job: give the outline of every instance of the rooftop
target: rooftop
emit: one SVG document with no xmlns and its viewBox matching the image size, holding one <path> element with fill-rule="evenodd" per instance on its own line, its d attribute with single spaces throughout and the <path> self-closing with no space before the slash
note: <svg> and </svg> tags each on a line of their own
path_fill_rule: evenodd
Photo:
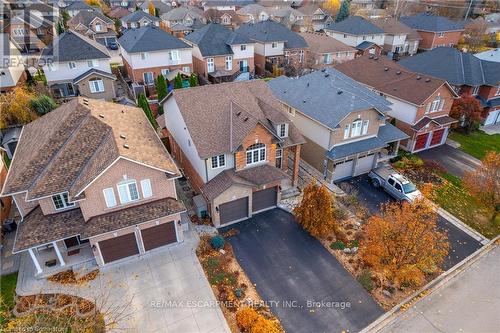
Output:
<svg viewBox="0 0 500 333">
<path fill-rule="evenodd" d="M 383 30 L 369 21 L 359 16 L 350 16 L 344 20 L 340 22 L 333 22 L 328 24 L 324 29 L 327 30 L 349 34 L 354 35 L 380 34 L 384 34 Z"/>
<path fill-rule="evenodd" d="M 464 30 L 465 21 L 459 21 L 461 22 L 451 20 L 446 17 L 425 13 L 421 13 L 413 16 L 400 17 L 400 21 L 408 26 L 413 29 L 419 30 L 436 32 L 457 31 Z"/>
<path fill-rule="evenodd" d="M 235 31 L 246 36 L 253 40 L 261 42 L 285 42 L 285 49 L 305 48 L 309 47 L 303 37 L 284 26 L 279 23 L 269 20 L 256 23 L 245 23 Z"/>
<path fill-rule="evenodd" d="M 128 29 L 117 41 L 124 50 L 129 53 L 145 52 L 178 49 L 191 48 L 191 46 L 161 29 L 154 26 L 150 25 L 136 29 Z"/>
<path fill-rule="evenodd" d="M 93 20 L 97 18 L 101 19 L 104 22 L 108 24 L 114 24 L 113 20 L 112 20 L 101 13 L 100 12 L 92 11 L 79 11 L 78 14 L 71 18 L 68 22 L 70 24 L 74 24 L 75 26 L 80 23 L 87 27 L 88 27 Z"/>
<path fill-rule="evenodd" d="M 110 58 L 109 52 L 105 46 L 92 39 L 71 30 L 69 30 L 64 32 L 60 35 L 54 38 L 53 42 L 45 48 L 43 49 L 41 57 L 46 57 L 50 58 L 55 62 L 60 62 L 84 60 L 97 59 L 103 59 Z"/>
<path fill-rule="evenodd" d="M 161 21 L 160 18 L 151 15 L 141 10 L 137 10 L 121 18 L 121 21 L 125 23 L 136 22 L 140 21 L 141 19 L 145 18 L 152 22 L 156 22 Z"/>
<path fill-rule="evenodd" d="M 312 52 L 321 54 L 339 52 L 345 52 L 348 51 L 353 52 L 357 51 L 354 48 L 343 43 L 322 33 L 313 32 L 305 32 L 300 34 L 305 40 L 311 49 Z"/>
<path fill-rule="evenodd" d="M 371 24 L 372 23 L 377 26 L 381 29 L 386 33 L 391 35 L 406 34 L 408 39 L 413 40 L 421 39 L 421 38 L 417 31 L 411 28 L 400 21 L 394 18 L 390 17 L 380 18 L 371 20 Z"/>
</svg>

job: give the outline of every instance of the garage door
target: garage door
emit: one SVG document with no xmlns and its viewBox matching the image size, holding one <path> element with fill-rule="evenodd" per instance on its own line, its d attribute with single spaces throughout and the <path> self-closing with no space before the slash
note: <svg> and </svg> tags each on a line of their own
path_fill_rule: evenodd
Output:
<svg viewBox="0 0 500 333">
<path fill-rule="evenodd" d="M 273 187 L 267 189 L 253 192 L 252 197 L 252 212 L 263 210 L 267 208 L 274 207 L 277 205 L 277 187 Z"/>
<path fill-rule="evenodd" d="M 175 222 L 170 222 L 162 224 L 156 226 L 141 230 L 141 236 L 143 241 L 144 247 L 146 251 L 166 245 L 177 241 L 175 227 Z"/>
<path fill-rule="evenodd" d="M 220 225 L 225 224 L 248 217 L 248 197 L 243 198 L 232 201 L 219 205 Z"/>
<path fill-rule="evenodd" d="M 334 169 L 333 175 L 333 179 L 334 181 L 350 177 L 352 176 L 353 160 L 348 160 L 350 161 L 335 164 Z"/>
<path fill-rule="evenodd" d="M 373 167 L 374 153 L 369 155 L 358 159 L 355 168 L 355 175 L 358 175 L 363 174 L 369 172 L 372 168 Z"/>
<path fill-rule="evenodd" d="M 426 147 L 427 140 L 429 135 L 429 133 L 425 133 L 417 136 L 414 148 L 414 150 L 418 150 L 423 149 Z"/>
<path fill-rule="evenodd" d="M 500 123 L 500 110 L 496 110 L 494 111 L 490 111 L 485 121 L 484 125 L 492 125 L 498 123 Z"/>
<path fill-rule="evenodd" d="M 127 234 L 113 238 L 98 242 L 99 246 L 104 262 L 107 263 L 121 259 L 130 256 L 138 254 L 139 250 L 137 245 L 136 238 L 134 233 L 129 233 L 131 234 Z"/>
<path fill-rule="evenodd" d="M 432 136 L 430 146 L 433 146 L 441 144 L 445 129 L 441 129 L 439 130 L 434 130 L 436 131 L 432 132 Z"/>
</svg>

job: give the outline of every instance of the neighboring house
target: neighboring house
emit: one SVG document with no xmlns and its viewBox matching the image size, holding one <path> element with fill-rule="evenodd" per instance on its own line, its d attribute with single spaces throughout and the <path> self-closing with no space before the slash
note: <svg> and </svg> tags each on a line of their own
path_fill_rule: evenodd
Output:
<svg viewBox="0 0 500 333">
<path fill-rule="evenodd" d="M 263 21 L 267 21 L 270 17 L 270 9 L 259 4 L 250 4 L 240 8 L 237 12 L 242 22 L 247 23 L 255 23 Z"/>
<path fill-rule="evenodd" d="M 92 11 L 81 11 L 67 22 L 69 28 L 97 41 L 102 44 L 107 46 L 112 43 L 116 43 L 116 36 L 115 25 L 113 20 L 98 12 Z"/>
<path fill-rule="evenodd" d="M 170 72 L 177 69 L 181 70 L 185 73 L 191 73 L 192 69 L 192 47 L 161 29 L 153 26 L 148 26 L 137 29 L 132 29 L 127 31 L 120 37 L 118 41 L 125 69 L 129 77 L 134 83 L 148 86 L 153 90 L 156 77 L 163 74 L 164 76 Z"/>
<path fill-rule="evenodd" d="M 12 253 L 28 253 L 35 267 L 35 275 L 41 278 L 82 264 L 103 266 L 124 259 L 144 254 L 153 249 L 184 241 L 180 214 L 186 210 L 182 202 L 177 200 L 174 179 L 180 177 L 180 172 L 151 126 L 143 111 L 139 108 L 85 98 L 77 98 L 24 126 L 18 146 L 2 190 L 2 196 L 12 196 L 22 219 L 18 226 Z"/>
<path fill-rule="evenodd" d="M 97 99 L 102 99 L 111 100 L 116 96 L 114 84 L 116 78 L 112 73 L 110 63 L 110 55 L 105 46 L 89 38 L 74 31 L 68 30 L 57 37 L 52 44 L 51 44 L 42 51 L 43 69 L 47 81 L 47 85 L 56 98 L 71 98 L 79 95 Z"/>
<path fill-rule="evenodd" d="M 420 49 L 425 50 L 430 50 L 442 46 L 447 46 L 452 47 L 458 44 L 460 38 L 464 30 L 464 22 L 453 21 L 445 17 L 424 13 L 413 16 L 401 17 L 400 21 L 418 32 L 421 38 L 419 45 Z"/>
<path fill-rule="evenodd" d="M 413 71 L 426 74 L 446 80 L 455 90 L 460 96 L 465 97 L 474 96 L 479 99 L 483 107 L 483 123 L 485 126 L 500 123 L 500 63 L 478 59 L 472 53 L 463 53 L 454 48 L 448 47 L 438 47 L 438 48 L 401 60 L 399 64 Z"/>
<path fill-rule="evenodd" d="M 9 29 L 10 29 L 11 38 L 17 47 L 24 53 L 29 53 L 38 52 L 47 45 L 52 42 L 55 32 L 54 22 L 46 19 L 36 13 L 25 13 L 13 17 L 10 21 Z"/>
<path fill-rule="evenodd" d="M 236 11 L 243 7 L 244 6 L 255 3 L 255 1 L 253 0 L 205 0 L 201 2 L 201 5 L 204 11 L 206 11 L 212 9 L 223 11 Z"/>
<path fill-rule="evenodd" d="M 306 53 L 309 47 L 304 39 L 297 33 L 293 32 L 284 26 L 274 21 L 269 20 L 256 23 L 246 23 L 235 31 L 255 41 L 255 48 L 254 61 L 257 74 L 262 74 L 266 71 L 272 72 L 274 67 L 282 68 L 288 65 L 298 68 L 302 68 L 306 66 Z"/>
<path fill-rule="evenodd" d="M 313 3 L 311 3 L 300 7 L 296 9 L 303 14 L 304 25 L 307 31 L 319 31 L 324 29 L 327 24 L 333 22 L 333 19 L 330 14 L 319 6 Z"/>
<path fill-rule="evenodd" d="M 1 51 L 0 56 L 1 63 L 0 64 L 0 93 L 4 93 L 10 91 L 17 86 L 21 85 L 25 82 L 26 78 L 25 69 L 24 65 L 23 60 L 19 51 L 11 41 L 9 41 L 7 34 L 1 34 L 0 36 L 2 39 L 2 45 L 9 45 L 9 47 Z"/>
<path fill-rule="evenodd" d="M 283 25 L 292 30 L 302 32 L 306 31 L 304 23 L 304 15 L 299 11 L 295 9 L 290 6 L 278 6 L 273 8 L 269 8 L 270 14 L 271 19 Z"/>
<path fill-rule="evenodd" d="M 208 23 L 217 23 L 222 25 L 232 30 L 236 29 L 241 24 L 241 20 L 235 11 L 229 10 L 223 11 L 215 9 L 208 9 L 203 13 L 204 19 Z"/>
<path fill-rule="evenodd" d="M 402 145 L 410 152 L 416 152 L 444 144 L 447 138 L 451 124 L 456 123 L 455 119 L 449 117 L 454 98 L 458 97 L 452 87 L 444 80 L 434 77 L 410 71 L 385 57 L 368 57 L 364 56 L 349 62 L 339 64 L 335 68 L 355 80 L 367 86 L 371 89 L 385 97 L 392 104 L 388 116 L 395 118 L 395 125 L 409 136 L 408 140 L 402 141 Z"/>
<path fill-rule="evenodd" d="M 358 50 L 332 38 L 322 33 L 314 32 L 299 33 L 309 45 L 309 49 L 307 57 L 308 58 L 308 62 L 312 68 L 319 68 L 333 65 L 354 59 Z"/>
<path fill-rule="evenodd" d="M 409 137 L 396 127 L 386 122 L 386 115 L 390 110 L 390 103 L 386 99 L 333 68 L 327 68 L 296 78 L 290 78 L 283 76 L 269 81 L 269 86 L 284 105 L 286 114 L 290 120 L 306 138 L 307 143 L 303 147 L 301 155 L 304 160 L 321 173 L 328 182 L 337 181 L 369 172 L 380 163 L 384 162 L 397 155 L 400 140 L 404 140 Z"/>
<path fill-rule="evenodd" d="M 22 126 L 16 126 L 0 129 L 0 149 L 4 151 L 9 159 L 12 160 L 21 134 Z"/>
<path fill-rule="evenodd" d="M 249 218 L 257 212 L 276 207 L 280 200 L 280 192 L 296 185 L 300 158 L 300 148 L 304 140 L 298 131 L 282 112 L 280 103 L 262 80 L 245 81 L 213 85 L 207 85 L 189 89 L 175 90 L 167 98 L 163 105 L 166 128 L 166 133 L 172 154 L 197 193 L 201 193 L 208 204 L 208 212 L 215 226 L 220 227 Z M 293 156 L 294 163 L 289 163 L 289 156 Z M 287 173 L 290 168 L 291 178 Z"/>
<path fill-rule="evenodd" d="M 86 2 L 82 1 L 76 1 L 69 4 L 66 8 L 65 6 L 64 11 L 66 11 L 70 17 L 72 17 L 76 16 L 79 12 L 84 11 L 91 11 L 89 12 L 95 11 L 95 8 L 87 4 Z"/>
<path fill-rule="evenodd" d="M 107 15 L 108 16 L 113 19 L 120 19 L 130 14 L 130 12 L 128 9 L 120 7 L 115 7 L 108 12 Z"/>
<path fill-rule="evenodd" d="M 474 54 L 474 56 L 478 58 L 478 59 L 500 63 L 500 49 L 496 48 L 495 49 L 489 50 Z"/>
<path fill-rule="evenodd" d="M 138 10 L 133 12 L 128 15 L 121 18 L 122 30 L 129 29 L 134 29 L 147 26 L 152 25 L 159 27 L 160 25 L 161 19 L 155 16 L 153 16 L 141 10 Z"/>
<path fill-rule="evenodd" d="M 154 7 L 158 12 L 159 15 L 161 15 L 168 12 L 169 11 L 173 8 L 171 3 L 170 2 L 166 2 L 159 0 L 148 0 L 146 1 L 145 1 L 139 6 L 141 10 L 145 12 L 145 13 L 149 13 L 149 9 L 150 3 L 152 3 Z"/>
<path fill-rule="evenodd" d="M 204 26 L 205 24 L 202 10 L 196 7 L 190 6 L 183 6 L 175 8 L 161 16 L 162 23 L 161 24 L 162 28 L 168 32 L 175 35 L 177 37 L 183 37 L 188 34 Z"/>
<path fill-rule="evenodd" d="M 340 22 L 335 22 L 327 24 L 324 29 L 327 35 L 350 46 L 357 48 L 361 53 L 380 54 L 381 48 L 384 46 L 385 34 L 383 30 L 369 21 L 359 16 L 351 16 Z"/>
<path fill-rule="evenodd" d="M 217 82 L 232 81 L 238 74 L 246 72 L 254 73 L 254 53 L 255 43 L 247 37 L 238 33 L 230 30 L 219 24 L 211 23 L 204 27 L 186 36 L 184 40 L 193 47 L 193 70 L 198 74 L 203 76 L 213 82 Z"/>
<path fill-rule="evenodd" d="M 119 7 L 126 9 L 132 12 L 133 11 L 135 11 L 135 9 L 138 3 L 138 1 L 134 0 L 111 0 L 109 1 L 111 9 Z"/>
<path fill-rule="evenodd" d="M 389 17 L 385 18 L 374 19 L 370 21 L 384 31 L 385 35 L 383 49 L 385 53 L 389 53 L 401 55 L 413 55 L 417 53 L 418 48 L 421 38 L 417 31 L 412 29 L 394 18 Z"/>
</svg>

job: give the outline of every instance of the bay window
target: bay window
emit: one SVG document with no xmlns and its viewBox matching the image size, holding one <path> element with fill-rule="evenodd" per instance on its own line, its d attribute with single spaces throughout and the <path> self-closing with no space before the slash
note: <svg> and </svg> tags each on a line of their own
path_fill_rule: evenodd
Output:
<svg viewBox="0 0 500 333">
<path fill-rule="evenodd" d="M 264 144 L 260 143 L 256 143 L 248 147 L 246 151 L 246 159 L 247 165 L 256 163 L 261 162 L 266 160 L 266 148 Z"/>
</svg>

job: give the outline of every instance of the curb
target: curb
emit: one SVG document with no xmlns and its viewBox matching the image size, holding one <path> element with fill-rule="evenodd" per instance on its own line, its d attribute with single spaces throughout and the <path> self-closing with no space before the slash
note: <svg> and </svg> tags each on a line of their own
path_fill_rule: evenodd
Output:
<svg viewBox="0 0 500 333">
<path fill-rule="evenodd" d="M 468 234 L 468 235 L 484 245 L 488 244 L 491 241 L 477 231 L 473 229 L 462 221 L 450 213 L 438 206 L 435 211 L 441 216 L 454 225 L 462 231 Z"/>
</svg>

